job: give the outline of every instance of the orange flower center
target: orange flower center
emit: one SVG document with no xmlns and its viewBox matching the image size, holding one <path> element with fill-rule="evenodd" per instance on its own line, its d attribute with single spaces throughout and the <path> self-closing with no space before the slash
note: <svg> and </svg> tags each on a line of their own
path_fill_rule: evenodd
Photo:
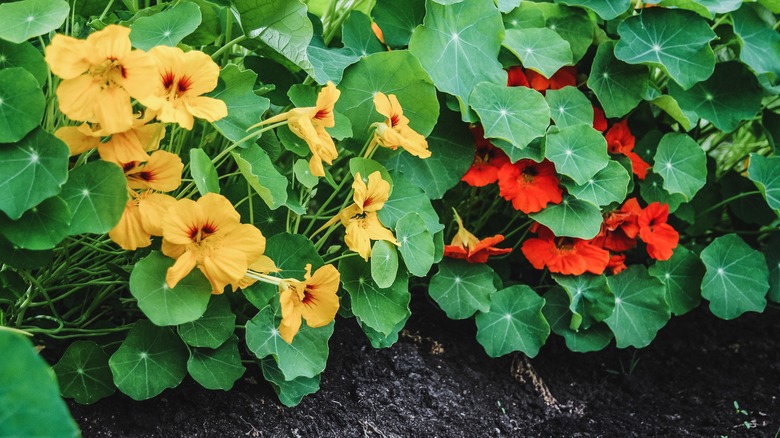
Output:
<svg viewBox="0 0 780 438">
<path fill-rule="evenodd" d="M 180 97 L 192 88 L 193 83 L 193 79 L 186 75 L 183 76 L 177 80 L 177 79 L 173 72 L 167 71 L 161 77 L 164 88 L 169 94 L 173 94 L 174 97 Z"/>
<path fill-rule="evenodd" d="M 331 112 L 326 109 L 322 109 L 318 110 L 314 117 L 315 119 L 320 120 L 324 119 L 328 117 L 330 113 Z"/>
<path fill-rule="evenodd" d="M 90 70 L 90 74 L 101 81 L 107 86 L 112 85 L 118 78 L 127 79 L 127 72 L 123 65 L 115 58 L 107 58 L 103 62 L 95 66 Z"/>
<path fill-rule="evenodd" d="M 215 225 L 208 223 L 202 225 L 204 226 L 191 228 L 188 233 L 189 238 L 195 243 L 199 244 L 217 231 L 217 227 Z"/>
</svg>

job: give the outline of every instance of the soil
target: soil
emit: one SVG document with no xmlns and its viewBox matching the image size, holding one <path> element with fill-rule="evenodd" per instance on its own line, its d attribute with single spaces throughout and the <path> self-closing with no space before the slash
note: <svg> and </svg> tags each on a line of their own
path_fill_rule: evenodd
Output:
<svg viewBox="0 0 780 438">
<path fill-rule="evenodd" d="M 69 403 L 85 437 L 470 437 L 511 436 L 623 437 L 636 436 L 779 436 L 780 425 L 780 309 L 769 308 L 762 314 L 748 314 L 730 322 L 713 317 L 704 306 L 685 316 L 673 318 L 649 347 L 639 350 L 610 347 L 600 352 L 583 354 L 569 352 L 560 338 L 553 335 L 537 357 L 530 360 L 519 354 L 491 360 L 476 341 L 474 320 L 452 321 L 423 296 L 416 296 L 412 303 L 413 315 L 398 343 L 389 349 L 374 350 L 353 320 L 339 320 L 330 343 L 331 352 L 319 393 L 306 397 L 298 407 L 287 408 L 280 404 L 257 367 L 251 366 L 230 392 L 207 391 L 188 379 L 179 387 L 148 401 L 136 402 L 119 393 L 88 407 Z"/>
</svg>

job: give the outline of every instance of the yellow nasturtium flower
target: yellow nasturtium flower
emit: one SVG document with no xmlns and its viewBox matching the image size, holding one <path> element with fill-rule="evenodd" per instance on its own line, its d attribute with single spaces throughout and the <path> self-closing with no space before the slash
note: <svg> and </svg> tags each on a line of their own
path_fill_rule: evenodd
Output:
<svg viewBox="0 0 780 438">
<path fill-rule="evenodd" d="M 371 240 L 385 240 L 397 245 L 399 245 L 392 232 L 383 225 L 378 218 L 377 213 L 388 199 L 390 187 L 389 183 L 382 178 L 378 170 L 369 175 L 368 184 L 364 182 L 359 173 L 355 174 L 355 180 L 352 187 L 354 191 L 353 198 L 354 203 L 339 213 L 338 217 L 346 229 L 345 242 L 350 249 L 356 252 L 365 260 L 369 259 L 371 252 Z"/>
<path fill-rule="evenodd" d="M 325 129 L 335 127 L 334 106 L 340 95 L 339 91 L 332 82 L 328 82 L 319 93 L 315 106 L 309 107 L 295 108 L 265 120 L 249 128 L 250 129 L 264 125 L 281 122 L 286 120 L 291 131 L 306 142 L 312 153 L 312 157 L 309 162 L 310 173 L 319 177 L 325 177 L 323 161 L 330 165 L 339 156 L 334 142 Z"/>
<path fill-rule="evenodd" d="M 51 43 L 46 49 L 45 58 L 53 74 L 63 78 L 56 91 L 61 112 L 73 120 L 90 122 L 99 124 L 103 135 L 127 131 L 133 126 L 133 116 L 131 98 L 140 99 L 153 91 L 149 78 L 153 76 L 156 70 L 154 59 L 142 50 L 132 50 L 129 37 L 130 28 L 116 25 L 108 25 L 103 29 L 89 35 L 85 41 L 59 34 L 53 37 Z"/>
<path fill-rule="evenodd" d="M 314 328 L 325 326 L 334 319 L 339 307 L 339 299 L 337 295 L 340 279 L 340 272 L 332 265 L 326 265 L 319 268 L 311 276 L 311 263 L 305 266 L 306 272 L 304 281 L 293 279 L 282 279 L 279 284 L 282 319 L 279 329 L 280 335 L 287 343 L 291 343 L 298 332 L 302 323 L 301 318 L 305 319 L 308 326 Z"/>
<path fill-rule="evenodd" d="M 375 144 L 395 150 L 400 147 L 411 154 L 420 158 L 427 158 L 431 156 L 425 137 L 412 129 L 409 125 L 409 119 L 403 115 L 403 110 L 398 100 L 393 93 L 388 96 L 381 92 L 377 92 L 374 96 L 373 100 L 377 111 L 388 119 L 383 122 L 378 122 L 373 124 L 375 131 L 373 142 Z"/>
<path fill-rule="evenodd" d="M 163 150 L 159 150 L 151 154 L 150 158 L 145 162 L 140 163 L 138 162 L 122 163 L 128 183 L 129 188 L 134 189 L 152 189 L 157 191 L 166 192 L 172 191 L 179 187 L 181 183 L 181 177 L 184 166 L 181 159 L 178 155 Z"/>
<path fill-rule="evenodd" d="M 218 83 L 219 67 L 209 56 L 202 52 L 193 50 L 186 53 L 177 47 L 157 46 L 148 52 L 157 61 L 157 70 L 146 79 L 152 84 L 152 92 L 142 98 L 138 98 L 140 103 L 157 112 L 158 121 L 176 123 L 190 131 L 194 124 L 194 116 L 212 122 L 225 117 L 228 113 L 226 104 L 221 100 L 201 95 L 215 89 Z"/>
<path fill-rule="evenodd" d="M 126 250 L 133 250 L 151 245 L 151 236 L 162 236 L 162 230 L 161 226 L 163 218 L 170 207 L 176 204 L 176 199 L 168 195 L 148 190 L 140 193 L 130 190 L 130 196 L 119 222 L 109 233 L 109 237 L 122 248 Z"/>
<path fill-rule="evenodd" d="M 169 269 L 166 276 L 167 285 L 172 288 L 194 268 L 200 269 L 212 285 L 212 293 L 220 295 L 228 284 L 236 291 L 251 265 L 260 259 L 265 250 L 266 239 L 254 225 L 240 223 L 240 216 L 231 203 L 222 195 L 209 193 L 195 201 L 188 199 L 181 199 L 168 210 L 162 222 L 162 253 L 177 260 Z"/>
</svg>

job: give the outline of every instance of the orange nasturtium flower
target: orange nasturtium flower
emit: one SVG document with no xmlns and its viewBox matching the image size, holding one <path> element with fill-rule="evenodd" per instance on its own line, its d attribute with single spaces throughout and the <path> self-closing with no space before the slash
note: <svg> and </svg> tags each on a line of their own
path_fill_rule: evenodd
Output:
<svg viewBox="0 0 780 438">
<path fill-rule="evenodd" d="M 261 258 L 265 250 L 265 239 L 261 232 L 253 225 L 240 223 L 240 216 L 231 203 L 222 195 L 209 193 L 195 201 L 188 199 L 180 199 L 167 212 L 162 222 L 162 253 L 177 260 L 169 269 L 166 276 L 166 284 L 172 288 L 193 269 L 197 266 L 212 285 L 212 293 L 221 295 L 226 285 L 231 285 L 234 290 L 238 288 L 251 265 Z"/>
<path fill-rule="evenodd" d="M 514 163 L 505 163 L 498 172 L 498 182 L 501 196 L 506 200 L 511 201 L 515 209 L 527 214 L 540 211 L 550 203 L 557 204 L 562 201 L 562 191 L 559 186 L 559 181 L 556 174 L 554 164 L 546 159 L 539 164 L 529 159 L 522 159 Z"/>
<path fill-rule="evenodd" d="M 431 156 L 425 137 L 412 129 L 409 125 L 409 119 L 403 115 L 403 110 L 398 100 L 394 94 L 386 95 L 381 92 L 377 92 L 374 96 L 373 100 L 377 111 L 388 119 L 383 122 L 377 122 L 372 124 L 375 128 L 374 137 L 372 141 L 372 145 L 369 149 L 369 154 L 375 144 L 395 150 L 400 147 L 413 155 L 423 159 Z"/>
<path fill-rule="evenodd" d="M 325 326 L 333 321 L 339 308 L 339 299 L 337 295 L 340 279 L 340 272 L 332 265 L 324 265 L 318 269 L 311 276 L 311 263 L 305 266 L 306 272 L 304 281 L 293 279 L 282 279 L 279 284 L 282 319 L 279 329 L 279 334 L 287 343 L 291 343 L 301 327 L 301 318 L 305 319 L 308 326 L 314 328 Z"/>
<path fill-rule="evenodd" d="M 537 269 L 549 268 L 550 272 L 566 275 L 580 275 L 586 272 L 598 275 L 602 274 L 610 263 L 610 252 L 599 247 L 590 241 L 571 237 L 557 237 L 546 227 L 538 226 L 538 235 L 525 241 L 521 248 L 523 253 L 531 264 Z"/>
<path fill-rule="evenodd" d="M 320 177 L 325 176 L 323 161 L 330 165 L 339 156 L 334 142 L 325 129 L 335 127 L 334 106 L 341 93 L 330 80 L 320 91 L 314 107 L 295 108 L 262 121 L 252 126 L 248 130 L 264 125 L 286 121 L 291 131 L 306 142 L 312 153 L 309 163 L 310 172 L 314 175 Z"/>
<path fill-rule="evenodd" d="M 669 208 L 668 204 L 662 204 L 655 202 L 643 209 L 638 218 L 639 234 L 640 238 L 646 243 L 648 255 L 657 260 L 668 260 L 673 255 L 673 251 L 677 246 L 679 242 L 679 234 L 672 226 L 667 223 Z"/>
<path fill-rule="evenodd" d="M 628 157 L 632 164 L 632 171 L 640 180 L 644 180 L 647 176 L 648 170 L 651 166 L 642 159 L 638 154 L 633 151 L 635 146 L 635 138 L 628 127 L 626 118 L 614 125 L 605 133 L 605 137 L 608 147 L 609 154 L 621 154 Z"/>
<path fill-rule="evenodd" d="M 131 98 L 140 99 L 153 92 L 149 78 L 153 76 L 156 69 L 154 59 L 142 50 L 132 50 L 129 35 L 131 29 L 116 25 L 108 25 L 103 29 L 89 35 L 85 41 L 59 34 L 55 35 L 46 50 L 45 58 L 53 73 L 63 79 L 56 91 L 61 112 L 73 120 L 98 123 L 104 135 L 126 131 L 132 127 L 133 121 Z"/>
<path fill-rule="evenodd" d="M 128 186 L 132 189 L 152 189 L 157 191 L 166 192 L 172 191 L 179 187 L 181 183 L 181 176 L 184 166 L 179 156 L 175 154 L 161 150 L 152 153 L 148 161 L 140 163 L 136 162 L 123 163 L 123 168 L 128 182 Z"/>
<path fill-rule="evenodd" d="M 390 184 L 382 178 L 378 170 L 368 176 L 368 185 L 364 182 L 359 173 L 355 173 L 355 180 L 352 187 L 354 191 L 353 198 L 354 203 L 339 213 L 338 217 L 346 229 L 345 242 L 350 249 L 356 252 L 367 261 L 371 253 L 371 240 L 384 240 L 399 245 L 393 233 L 382 224 L 376 213 L 382 208 L 389 197 Z"/>
<path fill-rule="evenodd" d="M 152 110 L 158 111 L 157 117 L 159 121 L 175 123 L 188 130 L 192 129 L 195 117 L 212 122 L 225 117 L 228 113 L 226 104 L 221 100 L 201 95 L 215 89 L 218 83 L 219 67 L 209 56 L 202 52 L 193 50 L 186 53 L 178 47 L 156 46 L 148 52 L 157 61 L 157 70 L 146 79 L 152 86 L 152 92 L 138 100 Z"/>
<path fill-rule="evenodd" d="M 504 236 L 499 234 L 480 240 L 465 228 L 461 218 L 455 210 L 453 210 L 459 228 L 450 245 L 446 245 L 444 249 L 444 256 L 460 259 L 464 259 L 471 263 L 486 263 L 489 256 L 504 254 L 511 252 L 513 248 L 497 248 L 493 246 L 504 240 Z"/>
</svg>

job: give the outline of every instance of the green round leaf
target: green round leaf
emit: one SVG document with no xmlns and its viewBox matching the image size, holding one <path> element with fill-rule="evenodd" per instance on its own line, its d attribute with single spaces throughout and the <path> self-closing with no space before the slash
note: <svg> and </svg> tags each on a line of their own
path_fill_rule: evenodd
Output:
<svg viewBox="0 0 780 438">
<path fill-rule="evenodd" d="M 127 188 L 127 181 L 121 168 L 113 163 L 97 160 L 74 168 L 70 173 L 60 195 L 68 205 L 72 214 L 70 225 L 69 234 L 73 235 L 85 233 L 105 233 L 111 230 L 119 221 L 124 211 L 128 199 Z"/>
<path fill-rule="evenodd" d="M 482 82 L 475 87 L 470 99 L 470 104 L 479 116 L 484 129 L 486 138 L 500 139 L 510 143 L 513 148 L 523 149 L 533 140 L 544 135 L 550 119 L 550 113 L 549 108 L 543 96 L 535 90 L 523 87 L 508 87 L 490 83 Z M 507 151 L 511 158 L 511 151 Z"/>
<path fill-rule="evenodd" d="M 444 229 L 444 226 L 439 222 L 439 218 L 430 201 L 423 190 L 405 178 L 396 177 L 394 181 L 392 194 L 389 199 L 378 213 L 379 218 L 382 224 L 389 228 L 394 229 L 398 221 L 409 213 L 416 212 L 422 217 L 426 227 L 432 235 Z"/>
<path fill-rule="evenodd" d="M 749 66 L 756 74 L 771 73 L 776 77 L 780 76 L 780 34 L 761 18 L 754 7 L 745 3 L 739 10 L 732 13 L 733 28 L 741 43 L 739 55 L 740 60 Z"/>
<path fill-rule="evenodd" d="M 129 285 L 131 294 L 137 299 L 138 306 L 155 325 L 162 326 L 178 325 L 196 320 L 202 316 L 206 309 L 211 295 L 212 287 L 204 275 L 198 269 L 194 269 L 173 288 L 169 288 L 166 282 L 166 272 L 176 261 L 165 256 L 161 252 L 154 251 L 148 256 L 136 263 L 131 274 Z"/>
<path fill-rule="evenodd" d="M 615 47 L 615 56 L 629 64 L 652 63 L 661 64 L 672 79 L 686 89 L 710 77 L 715 65 L 715 55 L 708 43 L 717 37 L 705 19 L 691 12 L 677 9 L 653 8 L 644 10 L 640 14 L 626 18 L 618 27 L 620 39 Z"/>
<path fill-rule="evenodd" d="M 69 149 L 63 142 L 42 129 L 36 129 L 17 144 L 0 146 L 0 174 L 7 176 L 0 181 L 0 209 L 12 219 L 19 219 L 25 211 L 37 205 L 42 201 L 59 193 L 62 185 L 67 180 Z M 1 74 L 10 70 L 4 70 Z"/>
<path fill-rule="evenodd" d="M 583 185 L 576 185 L 573 181 L 566 179 L 562 181 L 562 185 L 566 188 L 571 195 L 580 200 L 587 201 L 600 206 L 608 205 L 614 202 L 621 202 L 626 198 L 628 186 L 631 180 L 631 176 L 628 172 L 621 164 L 614 160 L 610 160 L 605 168 L 598 172 Z"/>
<path fill-rule="evenodd" d="M 682 315 L 697 307 L 701 301 L 701 284 L 704 273 L 704 267 L 696 254 L 682 246 L 678 246 L 669 260 L 663 261 L 658 261 L 648 269 L 648 273 L 662 281 L 666 288 L 666 297 L 673 315 Z"/>
<path fill-rule="evenodd" d="M 661 281 L 649 275 L 644 267 L 640 265 L 634 265 L 619 274 L 607 278 L 608 284 L 615 297 L 615 308 L 613 314 L 604 321 L 614 333 L 618 349 L 630 346 L 637 348 L 644 348 L 655 338 L 657 331 L 665 325 L 671 316 L 668 304 L 666 300 L 666 289 Z"/>
<path fill-rule="evenodd" d="M 366 56 L 372 53 L 386 51 L 382 44 L 377 38 L 372 31 L 370 18 L 357 10 L 353 10 L 342 26 L 342 42 L 344 46 L 358 56 Z"/>
<path fill-rule="evenodd" d="M 190 150 L 190 172 L 193 180 L 198 188 L 198 192 L 202 195 L 209 193 L 219 193 L 220 189 L 217 171 L 213 163 L 206 153 L 201 148 L 194 148 Z"/>
<path fill-rule="evenodd" d="M 575 125 L 557 130 L 553 129 L 547 136 L 546 141 L 545 156 L 555 164 L 556 171 L 570 177 L 579 185 L 586 184 L 599 171 L 605 168 L 609 162 L 609 156 L 607 152 L 607 144 L 604 136 L 589 125 Z"/>
<path fill-rule="evenodd" d="M 676 211 L 678 207 L 686 201 L 685 197 L 679 193 L 671 194 L 663 188 L 663 180 L 658 174 L 650 172 L 645 179 L 639 183 L 641 197 L 649 204 L 654 202 L 658 202 L 669 205 L 669 213 L 672 213 Z"/>
<path fill-rule="evenodd" d="M 54 256 L 54 250 L 35 251 L 27 250 L 21 248 L 17 245 L 13 244 L 9 241 L 0 232 L 0 263 L 21 269 L 31 269 L 49 266 Z"/>
<path fill-rule="evenodd" d="M 60 389 L 63 397 L 72 398 L 80 404 L 91 404 L 114 393 L 116 389 L 108 363 L 109 357 L 98 344 L 92 341 L 76 341 L 69 346 L 58 363 L 52 367 L 56 374 L 60 385 Z"/>
<path fill-rule="evenodd" d="M 360 327 L 368 338 L 373 348 L 377 349 L 388 348 L 395 344 L 398 340 L 400 332 L 403 330 L 411 314 L 408 314 L 406 318 L 401 321 L 392 329 L 390 333 L 386 335 L 376 331 L 361 322 L 360 319 L 356 319 Z"/>
<path fill-rule="evenodd" d="M 584 94 L 576 88 L 571 86 L 567 86 L 557 90 L 547 90 L 545 96 L 547 102 L 550 109 L 551 118 L 555 121 L 556 126 L 562 128 L 581 124 L 584 125 L 592 126 L 594 118 L 594 113 L 592 104 Z"/>
<path fill-rule="evenodd" d="M 692 88 L 685 90 L 673 83 L 669 83 L 669 93 L 678 103 L 682 111 L 692 112 L 702 118 L 711 122 L 719 129 L 726 132 L 730 132 L 736 129 L 741 121 L 753 118 L 761 110 L 761 92 L 755 77 L 745 66 L 737 62 L 726 62 L 717 65 L 711 77 L 705 81 L 695 84 Z"/>
<path fill-rule="evenodd" d="M 612 314 L 615 307 L 615 299 L 607 283 L 606 277 L 602 275 L 583 274 L 576 276 L 561 275 L 555 274 L 553 278 L 567 293 L 570 299 L 569 307 L 572 313 L 570 328 L 574 330 L 587 329 L 599 322 L 604 320 Z"/>
<path fill-rule="evenodd" d="M 479 312 L 475 317 L 477 328 L 477 340 L 484 347 L 487 354 L 492 357 L 499 357 L 514 351 L 520 351 L 531 357 L 535 356 L 550 334 L 550 328 L 541 311 L 545 301 L 529 287 L 524 285 L 516 285 L 496 292 L 492 295 L 490 308 L 489 312 Z"/>
<path fill-rule="evenodd" d="M 3 406 L 2 417 L 0 421 L 0 436 L 7 437 L 76 437 L 80 436 L 77 425 L 70 415 L 67 406 L 60 396 L 55 376 L 42 358 L 34 349 L 32 343 L 22 335 L 8 330 L 0 330 L 0 349 L 6 359 L 0 361 L 0 406 Z"/>
<path fill-rule="evenodd" d="M 611 20 L 623 14 L 631 7 L 631 0 L 556 0 L 556 3 L 561 3 L 574 6 L 582 6 L 590 9 L 597 13 L 603 20 Z"/>
<path fill-rule="evenodd" d="M 33 37 L 43 35 L 59 28 L 67 18 L 70 8 L 67 2 L 63 0 L 23 0 L 0 5 L 0 38 L 15 43 L 21 43 Z"/>
<path fill-rule="evenodd" d="M 431 278 L 428 290 L 429 294 L 444 311 L 450 319 L 467 319 L 477 311 L 488 312 L 490 308 L 490 297 L 496 290 L 493 281 L 494 271 L 485 264 L 472 264 L 463 260 L 445 259 L 440 263 L 438 272 Z"/>
<path fill-rule="evenodd" d="M 613 52 L 615 44 L 611 41 L 606 41 L 598 46 L 587 85 L 595 94 L 602 106 L 607 118 L 622 117 L 636 107 L 638 103 L 642 101 L 642 95 L 648 84 L 649 76 L 648 67 L 628 64 L 616 58 Z"/>
<path fill-rule="evenodd" d="M 250 70 L 242 70 L 234 64 L 230 64 L 221 69 L 219 82 L 217 86 L 208 96 L 224 101 L 228 110 L 228 116 L 214 122 L 216 129 L 232 142 L 236 142 L 246 137 L 248 128 L 261 120 L 262 115 L 270 107 L 270 101 L 266 98 L 255 94 L 254 89 L 257 75 Z M 254 143 L 255 139 L 243 142 L 241 148 Z"/>
<path fill-rule="evenodd" d="M 330 81 L 338 84 L 342 79 L 344 70 L 359 60 L 360 56 L 351 49 L 347 48 L 328 48 L 320 35 L 314 35 L 307 49 L 309 61 L 311 62 L 314 72 L 313 76 L 316 82 L 320 84 L 324 84 Z"/>
<path fill-rule="evenodd" d="M 383 240 L 377 240 L 372 247 L 370 262 L 371 268 L 371 276 L 373 280 L 379 288 L 388 288 L 392 286 L 396 278 L 399 264 L 398 259 L 398 253 L 395 246 L 391 243 Z"/>
<path fill-rule="evenodd" d="M 320 374 L 313 377 L 299 377 L 289 380 L 287 380 L 272 358 L 265 358 L 260 361 L 261 370 L 265 379 L 271 384 L 281 403 L 288 407 L 293 407 L 298 405 L 304 396 L 317 392 L 320 387 Z"/>
<path fill-rule="evenodd" d="M 545 27 L 545 15 L 535 2 L 521 2 L 519 6 L 512 11 L 503 13 L 504 29 L 517 29 L 540 28 Z"/>
<path fill-rule="evenodd" d="M 702 297 L 710 301 L 710 310 L 717 316 L 723 319 L 733 319 L 748 311 L 762 312 L 766 306 L 766 301 L 765 297 L 769 288 L 768 279 L 768 269 L 764 255 L 750 247 L 737 234 L 729 234 L 713 240 L 701 253 L 701 259 L 707 269 L 701 284 Z"/>
<path fill-rule="evenodd" d="M 392 285 L 387 288 L 381 288 L 375 284 L 371 277 L 370 265 L 358 257 L 350 257 L 340 261 L 338 269 L 341 274 L 342 285 L 349 295 L 353 313 L 363 325 L 369 327 L 385 336 L 391 334 L 399 323 L 407 319 L 410 314 L 409 305 L 411 297 L 408 288 L 408 275 L 404 272 L 399 272 Z"/>
<path fill-rule="evenodd" d="M 178 326 L 178 333 L 184 342 L 191 346 L 196 347 L 216 348 L 223 344 L 234 333 L 236 316 L 231 309 L 228 297 L 224 294 L 220 295 L 212 295 L 205 313 L 199 318 L 193 321 L 182 324 Z"/>
<path fill-rule="evenodd" d="M 372 16 L 381 29 L 386 44 L 394 48 L 400 48 L 408 45 L 410 39 L 413 31 L 418 25 L 422 24 L 425 13 L 425 2 L 417 0 L 377 0 L 376 4 L 372 10 Z"/>
<path fill-rule="evenodd" d="M 0 216 L 0 228 L 3 235 L 10 241 L 21 248 L 31 250 L 45 250 L 53 248 L 69 234 L 71 212 L 66 202 L 59 197 L 55 196 L 46 200 L 24 213 L 20 219 L 13 221 L 4 216 Z"/>
<path fill-rule="evenodd" d="M 586 54 L 593 42 L 596 28 L 596 24 L 594 18 L 587 14 L 583 14 L 579 8 L 556 5 L 556 8 L 550 8 L 548 13 L 545 14 L 545 22 L 544 27 L 555 31 L 565 40 L 570 44 L 571 51 L 573 55 L 573 63 L 579 62 Z M 551 5 L 544 5 L 545 9 Z"/>
<path fill-rule="evenodd" d="M 390 193 L 392 193 L 393 181 L 386 168 L 378 162 L 374 160 L 361 157 L 354 157 L 349 160 L 349 168 L 350 174 L 354 177 L 358 172 L 366 185 L 367 184 L 369 176 L 376 171 L 379 171 L 382 178 L 383 179 L 390 184 Z"/>
<path fill-rule="evenodd" d="M 531 214 L 530 217 L 536 221 L 549 228 L 557 236 L 562 237 L 566 236 L 584 239 L 591 239 L 597 235 L 600 229 L 603 220 L 600 209 L 592 203 L 574 198 L 569 195 L 564 195 L 563 201 L 559 204 L 555 205 L 549 205 L 544 209 L 537 213 Z"/>
<path fill-rule="evenodd" d="M 257 145 L 251 145 L 243 149 L 231 153 L 241 173 L 249 184 L 271 209 L 277 209 L 287 202 L 288 194 L 287 189 L 289 182 L 286 177 L 279 172 L 266 152 Z"/>
<path fill-rule="evenodd" d="M 240 21 L 245 34 L 250 38 L 259 40 L 264 45 L 272 49 L 291 62 L 312 74 L 313 70 L 307 54 L 307 48 L 313 36 L 313 25 L 307 14 L 307 7 L 299 1 L 286 1 L 282 2 L 261 0 L 232 0 L 231 4 L 240 17 Z"/>
<path fill-rule="evenodd" d="M 439 90 L 456 96 L 460 104 L 461 112 L 465 115 L 470 104 L 470 97 L 476 85 L 481 82 L 505 85 L 507 76 L 497 59 L 504 35 L 501 15 L 492 0 L 471 0 L 448 6 L 427 2 L 424 24 L 415 29 L 409 44 L 409 50 L 417 58 L 428 73 Z"/>
<path fill-rule="evenodd" d="M 281 313 L 278 309 L 279 305 L 275 303 L 259 311 L 257 315 L 246 323 L 246 339 L 247 347 L 260 359 L 271 355 L 287 381 L 300 377 L 316 377 L 324 370 L 329 352 L 328 341 L 333 332 L 334 326 L 333 322 L 325 326 L 313 329 L 303 322 L 299 331 L 294 338 L 292 344 L 288 344 L 279 334 L 278 326 L 281 320 Z"/>
<path fill-rule="evenodd" d="M 780 156 L 765 157 L 754 153 L 750 155 L 750 163 L 748 169 L 748 177 L 753 181 L 763 194 L 769 206 L 776 210 L 780 210 Z"/>
<path fill-rule="evenodd" d="M 34 46 L 28 42 L 24 42 L 19 44 L 14 44 L 0 39 L 0 69 L 19 67 L 23 68 L 33 75 L 41 88 L 46 84 L 48 77 L 48 67 L 41 52 Z"/>
<path fill-rule="evenodd" d="M 200 7 L 196 4 L 189 1 L 176 4 L 170 8 L 150 16 L 137 18 L 133 23 L 131 27 L 130 39 L 133 46 L 143 50 L 149 50 L 156 46 L 175 46 L 180 43 L 183 38 L 193 33 L 201 23 L 201 16 Z"/>
<path fill-rule="evenodd" d="M 187 370 L 194 380 L 205 388 L 213 390 L 221 389 L 226 391 L 232 388 L 234 384 L 244 373 L 246 369 L 242 364 L 238 346 L 238 337 L 234 337 L 216 349 L 204 348 L 193 348 L 187 363 Z"/>
<path fill-rule="evenodd" d="M 556 32 L 547 28 L 530 28 L 528 29 L 513 29 L 507 30 L 502 44 L 506 47 L 520 59 L 524 67 L 534 70 L 549 78 L 563 66 L 572 64 L 572 53 L 569 43 Z"/>
<path fill-rule="evenodd" d="M 399 250 L 404 261 L 406 267 L 411 274 L 420 277 L 425 276 L 433 265 L 434 255 L 435 249 L 431 232 L 426 227 L 423 219 L 418 213 L 412 212 L 407 214 L 398 221 L 395 226 L 396 238 L 400 245 Z"/>
<path fill-rule="evenodd" d="M 179 385 L 186 374 L 187 349 L 177 335 L 168 328 L 156 326 L 147 320 L 140 320 L 135 323 L 120 347 L 109 359 L 109 364 L 113 377 L 114 382 L 121 391 L 135 400 L 144 400 L 154 397 L 167 388 L 173 388 Z"/>
<path fill-rule="evenodd" d="M 676 100 L 672 97 L 668 95 L 661 95 L 650 100 L 650 102 L 666 112 L 671 117 L 677 122 L 678 122 L 683 129 L 687 131 L 691 129 L 698 122 L 699 118 L 696 114 L 689 111 L 683 111 Z"/>
<path fill-rule="evenodd" d="M 553 287 L 544 296 L 545 304 L 542 310 L 544 317 L 549 323 L 553 332 L 564 337 L 567 348 L 572 351 L 581 353 L 601 350 L 607 346 L 614 336 L 608 326 L 602 322 L 596 324 L 587 329 L 571 330 L 570 325 L 573 315 L 569 306 L 570 298 L 561 287 Z"/>
<path fill-rule="evenodd" d="M 378 92 L 395 95 L 403 109 L 404 116 L 409 119 L 409 126 L 425 137 L 431 133 L 439 114 L 439 105 L 436 96 L 436 90 L 430 78 L 416 58 L 407 51 L 378 52 L 365 57 L 345 71 L 344 78 L 338 86 L 342 93 L 334 108 L 343 114 L 350 120 L 355 137 L 360 140 L 368 138 L 371 133 L 369 128 L 372 123 L 384 121 L 385 117 L 376 111 L 373 100 L 374 95 Z"/>
<path fill-rule="evenodd" d="M 707 176 L 706 155 L 700 146 L 689 136 L 679 133 L 667 133 L 660 141 L 654 159 L 653 171 L 661 176 L 664 181 L 663 188 L 671 194 L 677 193 L 681 194 L 689 200 L 705 185 Z"/>
<path fill-rule="evenodd" d="M 22 67 L 14 67 L 0 70 L 0 143 L 10 143 L 20 141 L 31 131 L 37 127 L 41 120 L 45 107 L 45 101 L 43 93 L 35 77 Z"/>
</svg>

